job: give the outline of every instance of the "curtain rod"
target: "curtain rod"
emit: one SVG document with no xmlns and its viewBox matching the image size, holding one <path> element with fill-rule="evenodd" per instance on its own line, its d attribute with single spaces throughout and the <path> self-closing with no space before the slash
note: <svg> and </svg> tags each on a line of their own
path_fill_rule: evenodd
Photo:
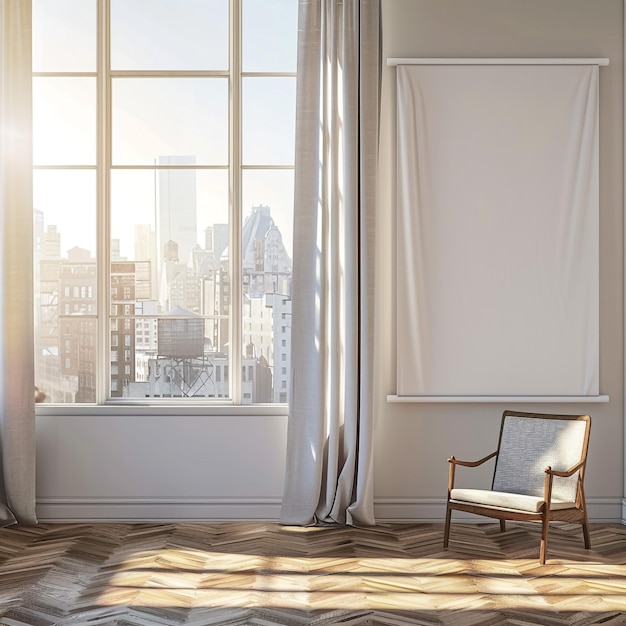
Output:
<svg viewBox="0 0 626 626">
<path fill-rule="evenodd" d="M 594 65 L 605 66 L 609 65 L 609 58 L 387 58 L 387 66 L 408 65 Z"/>
</svg>

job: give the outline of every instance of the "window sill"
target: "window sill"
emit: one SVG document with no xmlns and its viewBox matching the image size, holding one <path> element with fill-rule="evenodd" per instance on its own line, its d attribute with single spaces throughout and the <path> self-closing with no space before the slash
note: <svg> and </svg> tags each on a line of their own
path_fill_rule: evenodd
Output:
<svg viewBox="0 0 626 626">
<path fill-rule="evenodd" d="M 288 412 L 288 405 L 284 404 L 241 405 L 227 404 L 195 403 L 131 403 L 127 402 L 121 403 L 112 402 L 102 405 L 81 404 L 63 405 L 41 404 L 36 406 L 36 415 L 41 417 L 56 416 L 72 416 L 103 417 L 124 415 L 129 416 L 197 416 L 201 417 L 222 416 L 286 416 Z"/>
</svg>

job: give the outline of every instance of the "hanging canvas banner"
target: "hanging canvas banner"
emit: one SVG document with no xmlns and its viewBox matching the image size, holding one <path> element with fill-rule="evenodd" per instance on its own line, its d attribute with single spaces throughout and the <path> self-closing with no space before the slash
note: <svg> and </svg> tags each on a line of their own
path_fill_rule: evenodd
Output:
<svg viewBox="0 0 626 626">
<path fill-rule="evenodd" d="M 397 396 L 593 396 L 599 393 L 599 201 L 598 178 L 598 66 L 589 65 L 399 65 L 397 69 L 398 133 Z"/>
</svg>

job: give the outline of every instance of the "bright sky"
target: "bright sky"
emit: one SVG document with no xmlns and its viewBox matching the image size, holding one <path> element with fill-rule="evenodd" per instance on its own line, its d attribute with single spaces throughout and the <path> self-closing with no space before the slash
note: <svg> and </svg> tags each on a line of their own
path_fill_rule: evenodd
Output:
<svg viewBox="0 0 626 626">
<path fill-rule="evenodd" d="M 221 78 L 151 78 L 121 77 L 112 79 L 112 164 L 121 166 L 152 165 L 160 155 L 194 155 L 198 164 L 225 167 L 228 163 L 228 82 Z M 228 63 L 228 0 L 111 0 L 111 61 L 113 70 L 225 70 Z M 34 157 L 36 165 L 94 166 L 96 157 L 96 80 L 89 76 L 37 77 L 34 81 Z M 242 84 L 243 165 L 292 165 L 295 116 L 295 79 L 291 77 L 246 77 Z M 33 63 L 35 72 L 94 72 L 96 65 L 95 30 L 96 0 L 33 0 Z M 71 171 L 43 170 L 35 171 L 35 208 L 44 212 L 45 225 L 55 224 L 62 236 L 62 253 L 76 245 L 95 251 L 95 171 L 84 169 Z M 296 68 L 297 0 L 242 0 L 243 39 L 242 54 L 244 71 L 294 72 Z M 154 171 L 114 170 L 111 176 L 112 236 L 121 240 L 123 255 L 133 258 L 133 224 L 154 222 L 155 184 Z M 292 246 L 293 174 L 290 170 L 248 170 L 243 172 L 242 207 L 244 219 L 253 205 L 269 205 L 289 251 Z M 227 221 L 228 185 L 226 170 L 197 170 L 196 180 L 198 242 L 203 244 L 205 227 Z"/>
</svg>

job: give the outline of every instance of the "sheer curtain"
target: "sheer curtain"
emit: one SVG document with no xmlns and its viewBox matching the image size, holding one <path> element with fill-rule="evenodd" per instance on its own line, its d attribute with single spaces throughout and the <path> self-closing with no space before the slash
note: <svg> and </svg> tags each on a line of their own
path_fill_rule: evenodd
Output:
<svg viewBox="0 0 626 626">
<path fill-rule="evenodd" d="M 292 341 L 292 362 L 286 472 L 281 518 L 283 524 L 305 525 L 318 522 L 363 525 L 375 524 L 373 506 L 372 323 L 374 279 L 374 238 L 379 116 L 380 69 L 380 0 L 299 0 L 298 77 L 296 134 Z"/>
<path fill-rule="evenodd" d="M 2 328 L 0 343 L 0 526 L 17 522 L 27 524 L 35 523 L 35 438 L 33 344 L 33 306 L 32 249 L 33 233 L 31 100 L 31 2 L 27 0 L 0 0 L 0 244 L 2 251 L 0 258 L 0 317 Z"/>
</svg>

